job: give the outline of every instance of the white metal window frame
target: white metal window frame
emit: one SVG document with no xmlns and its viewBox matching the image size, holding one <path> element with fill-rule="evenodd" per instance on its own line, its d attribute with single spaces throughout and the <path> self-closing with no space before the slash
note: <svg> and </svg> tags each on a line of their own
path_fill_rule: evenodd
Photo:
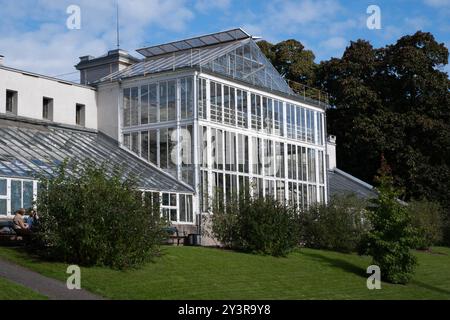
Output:
<svg viewBox="0 0 450 320">
<path fill-rule="evenodd" d="M 36 201 L 37 197 L 37 186 L 38 182 L 35 180 L 18 178 L 8 177 L 0 177 L 0 180 L 6 180 L 7 184 L 7 194 L 5 195 L 0 195 L 0 199 L 8 201 L 7 202 L 7 212 L 6 216 L 4 215 L 0 215 L 0 218 L 11 218 L 14 216 L 14 212 L 12 212 L 12 191 L 11 184 L 12 186 L 12 181 L 17 181 L 21 183 L 21 190 L 22 194 L 21 199 L 21 206 L 19 207 L 23 208 L 24 203 L 23 194 L 24 191 L 23 186 L 24 182 L 29 182 L 33 183 L 33 202 Z"/>
</svg>

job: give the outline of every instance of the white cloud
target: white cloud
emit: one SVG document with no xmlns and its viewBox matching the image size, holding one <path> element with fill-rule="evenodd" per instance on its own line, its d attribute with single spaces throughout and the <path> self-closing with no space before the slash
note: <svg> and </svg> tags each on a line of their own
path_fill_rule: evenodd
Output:
<svg viewBox="0 0 450 320">
<path fill-rule="evenodd" d="M 424 0 L 424 3 L 430 6 L 438 8 L 446 7 L 450 7 L 450 0 Z"/>
<path fill-rule="evenodd" d="M 405 24 L 406 28 L 414 32 L 418 30 L 423 30 L 430 25 L 430 24 L 429 20 L 423 17 L 414 17 L 408 18 L 410 17 L 406 18 L 405 19 Z"/>
<path fill-rule="evenodd" d="M 116 42 L 115 0 L 102 1 L 80 0 L 76 2 L 81 8 L 81 30 L 67 30 L 66 25 L 66 8 L 75 1 L 71 0 L 56 1 L 52 0 L 40 0 L 36 1 L 26 0 L 18 1 L 0 0 L 0 6 L 2 10 L 2 19 L 0 23 L 0 53 L 6 56 L 5 64 L 14 67 L 51 75 L 64 74 L 75 70 L 72 66 L 78 62 L 78 57 L 86 54 L 99 55 L 104 54 L 109 49 L 114 49 Z M 148 34 L 148 30 L 154 29 L 159 31 L 182 32 L 195 15 L 188 7 L 185 0 L 128 0 L 120 2 L 121 12 L 121 31 L 122 47 L 129 50 L 133 50 L 141 46 L 143 42 L 151 40 L 153 34 Z M 77 76 L 72 74 L 70 80 Z"/>
<path fill-rule="evenodd" d="M 211 10 L 225 10 L 229 8 L 231 4 L 231 0 L 197 0 L 195 4 L 195 9 L 203 13 L 205 13 Z"/>
<path fill-rule="evenodd" d="M 348 43 L 348 42 L 345 38 L 341 37 L 332 37 L 320 43 L 320 47 L 325 48 L 332 51 L 341 50 L 345 49 Z"/>
</svg>

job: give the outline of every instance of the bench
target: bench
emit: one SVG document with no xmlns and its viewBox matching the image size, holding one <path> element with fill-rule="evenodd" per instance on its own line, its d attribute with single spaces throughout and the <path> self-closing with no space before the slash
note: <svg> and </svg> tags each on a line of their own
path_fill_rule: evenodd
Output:
<svg viewBox="0 0 450 320">
<path fill-rule="evenodd" d="M 10 220 L 0 220 L 0 243 L 9 243 L 15 241 L 17 241 L 18 236 L 16 232 L 14 231 L 13 226 L 13 222 Z"/>
<path fill-rule="evenodd" d="M 186 234 L 184 231 L 183 233 L 179 232 L 178 228 L 174 227 L 169 227 L 171 228 L 167 228 L 166 231 L 167 232 L 169 236 L 169 240 L 171 240 L 173 245 L 175 244 L 175 240 L 177 242 L 177 246 L 181 245 L 180 244 L 180 241 L 183 240 L 183 245 L 185 242 L 186 238 Z"/>
</svg>

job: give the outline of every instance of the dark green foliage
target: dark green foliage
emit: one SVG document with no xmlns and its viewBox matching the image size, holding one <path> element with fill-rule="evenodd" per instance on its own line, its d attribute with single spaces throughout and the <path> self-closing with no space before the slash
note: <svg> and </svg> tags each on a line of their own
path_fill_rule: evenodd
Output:
<svg viewBox="0 0 450 320">
<path fill-rule="evenodd" d="M 398 201 L 399 192 L 393 187 L 393 180 L 389 173 L 388 166 L 384 163 L 380 170 L 379 183 L 379 197 L 373 201 L 373 206 L 369 207 L 370 211 L 368 215 L 372 228 L 365 237 L 360 248 L 360 254 L 370 255 L 373 259 L 373 264 L 380 267 L 382 279 L 389 282 L 399 284 L 405 284 L 409 282 L 413 274 L 416 263 L 416 258 L 412 255 L 411 250 L 415 247 L 417 239 L 417 232 L 411 225 L 411 221 L 406 206 Z"/>
<path fill-rule="evenodd" d="M 379 49 L 373 48 L 369 42 L 360 40 L 352 42 L 340 59 L 334 59 L 321 63 L 317 73 L 317 83 L 331 95 L 332 108 L 327 112 L 328 122 L 328 131 L 338 136 L 337 159 L 342 169 L 368 182 L 373 182 L 377 171 L 380 157 L 383 153 L 391 167 L 395 185 L 404 191 L 403 200 L 419 199 L 423 198 L 439 202 L 446 210 L 448 217 L 450 210 L 450 122 L 450 96 L 448 75 L 441 68 L 448 63 L 448 51 L 444 44 L 438 43 L 430 33 L 418 32 L 414 35 L 402 37 L 394 44 Z"/>
<path fill-rule="evenodd" d="M 450 150 L 450 81 L 443 68 L 448 62 L 449 52 L 443 43 L 438 43 L 432 34 L 418 31 L 414 34 L 402 37 L 394 44 L 381 48 L 374 48 L 368 41 L 358 40 L 350 43 L 341 58 L 334 58 L 316 65 L 314 61 L 314 53 L 306 50 L 300 42 L 293 40 L 287 40 L 275 45 L 265 42 L 259 42 L 260 47 L 281 74 L 289 80 L 320 88 L 330 94 L 330 102 L 332 106 L 327 112 L 328 132 L 338 137 L 337 158 L 340 168 L 365 181 L 373 183 L 379 167 L 379 159 L 383 153 L 391 166 L 395 185 L 404 191 L 402 200 L 423 199 L 439 202 L 444 209 L 446 222 L 450 225 Z M 450 246 L 450 226 L 445 239 Z"/>
<path fill-rule="evenodd" d="M 298 243 L 298 217 L 295 209 L 286 206 L 271 198 L 252 199 L 246 196 L 227 200 L 227 206 L 216 205 L 212 219 L 212 235 L 223 244 L 229 248 L 248 252 L 278 256 L 286 256 Z"/>
<path fill-rule="evenodd" d="M 417 249 L 429 249 L 431 246 L 440 245 L 443 239 L 444 224 L 442 214 L 442 208 L 438 203 L 423 200 L 419 201 L 413 201 L 408 204 L 408 211 L 412 220 L 412 225 L 418 232 Z"/>
<path fill-rule="evenodd" d="M 320 205 L 309 209 L 301 214 L 300 223 L 301 241 L 304 246 L 317 249 L 323 249 L 347 253 L 356 251 L 364 234 L 368 231 L 370 227 L 365 216 L 366 212 L 367 202 L 352 194 L 335 196 L 328 205 Z"/>
<path fill-rule="evenodd" d="M 298 41 L 290 39 L 292 40 L 286 40 L 274 45 L 265 41 L 257 43 L 263 52 L 269 59 L 281 75 L 289 80 L 301 83 L 305 85 L 312 86 L 314 81 L 316 65 L 314 61 L 315 60 L 315 56 L 313 52 L 304 48 L 303 44 Z"/>
<path fill-rule="evenodd" d="M 132 267 L 142 263 L 154 257 L 158 250 L 158 244 L 162 241 L 164 223 L 160 218 L 159 204 L 153 204 L 148 201 L 143 202 L 141 192 L 139 192 L 133 179 L 123 179 L 123 173 L 118 169 L 108 176 L 106 166 L 96 165 L 92 161 L 83 165 L 75 164 L 71 165 L 63 164 L 54 178 L 41 178 L 37 204 L 40 217 L 39 229 L 36 235 L 34 250 L 40 255 L 48 258 L 84 266 L 99 265 L 122 269 Z"/>
</svg>

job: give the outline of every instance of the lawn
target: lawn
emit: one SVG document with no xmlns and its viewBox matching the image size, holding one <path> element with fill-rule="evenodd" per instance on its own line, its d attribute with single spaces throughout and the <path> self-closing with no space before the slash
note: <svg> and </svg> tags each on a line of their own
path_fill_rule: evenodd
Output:
<svg viewBox="0 0 450 320">
<path fill-rule="evenodd" d="M 43 300 L 47 298 L 31 290 L 21 286 L 8 281 L 0 277 L 0 300 Z"/>
<path fill-rule="evenodd" d="M 123 272 L 102 268 L 82 268 L 82 287 L 105 297 L 115 299 L 244 299 L 423 299 L 450 299 L 450 248 L 434 248 L 433 253 L 416 252 L 420 264 L 412 282 L 405 286 L 382 283 L 382 290 L 371 291 L 367 289 L 365 269 L 370 265 L 370 258 L 347 254 L 307 249 L 301 249 L 285 258 L 277 258 L 239 253 L 215 249 L 192 247 L 164 247 L 162 257 L 138 270 Z M 0 248 L 0 256 L 32 269 L 42 274 L 65 281 L 67 264 L 36 261 L 17 249 Z"/>
</svg>

